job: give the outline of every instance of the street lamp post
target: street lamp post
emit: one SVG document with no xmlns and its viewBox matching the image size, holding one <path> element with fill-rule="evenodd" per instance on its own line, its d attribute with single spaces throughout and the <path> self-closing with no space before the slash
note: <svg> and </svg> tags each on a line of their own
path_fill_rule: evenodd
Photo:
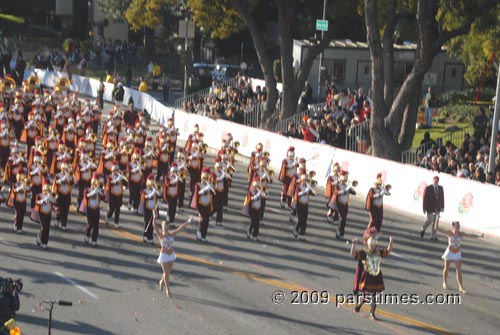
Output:
<svg viewBox="0 0 500 335">
<path fill-rule="evenodd" d="M 317 100 L 318 104 L 320 102 L 321 92 L 321 78 L 322 68 L 323 52 L 320 53 L 319 62 L 318 72 L 317 89 Z M 326 15 L 326 10 L 327 0 L 324 0 L 323 9 L 323 14 L 322 19 L 324 22 Z M 321 39 L 323 39 L 324 35 L 324 31 L 322 31 L 321 34 Z"/>
<path fill-rule="evenodd" d="M 500 106 L 500 68 L 497 67 L 497 82 L 494 112 L 492 126 L 492 131 L 490 143 L 489 164 L 488 168 L 488 172 L 492 174 L 494 173 L 496 153 L 497 140 L 498 128 L 500 117 L 500 110 L 499 112 Z"/>
<path fill-rule="evenodd" d="M 188 47 L 189 27 L 189 23 L 187 15 L 185 20 L 186 24 L 185 39 L 185 60 L 186 62 L 184 68 L 184 90 L 183 94 L 184 98 L 185 98 L 187 94 L 187 90 L 188 66 L 187 61 L 188 63 Z"/>
</svg>

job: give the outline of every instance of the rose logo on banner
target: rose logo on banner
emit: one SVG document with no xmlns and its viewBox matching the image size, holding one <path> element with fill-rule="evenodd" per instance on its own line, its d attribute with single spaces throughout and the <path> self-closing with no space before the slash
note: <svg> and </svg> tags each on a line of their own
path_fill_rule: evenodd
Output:
<svg viewBox="0 0 500 335">
<path fill-rule="evenodd" d="M 227 135 L 227 131 L 226 128 L 224 128 L 221 135 L 221 139 L 225 139 Z"/>
<path fill-rule="evenodd" d="M 268 138 L 265 143 L 264 150 L 268 152 L 269 152 L 271 147 L 270 141 Z"/>
<path fill-rule="evenodd" d="M 203 124 L 202 128 L 202 132 L 205 136 L 207 128 L 206 124 Z"/>
<path fill-rule="evenodd" d="M 186 120 L 184 121 L 184 125 L 183 127 L 185 132 L 189 131 L 188 130 L 189 125 L 188 120 Z"/>
<path fill-rule="evenodd" d="M 244 147 L 248 147 L 248 133 L 244 133 L 242 146 Z"/>
<path fill-rule="evenodd" d="M 462 199 L 459 204 L 458 209 L 459 213 L 462 214 L 468 214 L 470 210 L 473 206 L 473 197 L 472 193 L 467 193 Z"/>
<path fill-rule="evenodd" d="M 427 184 L 425 181 L 422 181 L 417 188 L 414 193 L 414 197 L 413 195 L 415 201 L 418 201 L 423 198 Z"/>
</svg>

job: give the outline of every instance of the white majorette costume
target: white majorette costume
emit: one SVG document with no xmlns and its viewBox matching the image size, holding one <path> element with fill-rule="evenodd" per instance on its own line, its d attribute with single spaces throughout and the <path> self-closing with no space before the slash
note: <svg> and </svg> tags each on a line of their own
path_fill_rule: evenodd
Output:
<svg viewBox="0 0 500 335">
<path fill-rule="evenodd" d="M 339 217 L 338 210 L 336 206 L 337 202 L 332 200 L 332 198 L 334 195 L 335 186 L 338 185 L 340 174 L 339 176 L 340 166 L 338 162 L 331 166 L 331 172 L 328 177 L 325 189 L 325 198 L 328 199 L 327 204 L 328 211 L 327 214 L 327 222 L 330 223 L 334 222 L 334 223 L 338 224 Z"/>
<path fill-rule="evenodd" d="M 105 192 L 105 196 L 109 197 L 109 210 L 106 217 L 106 224 L 109 224 L 109 221 L 114 214 L 114 227 L 117 228 L 119 227 L 119 222 L 120 212 L 123 200 L 125 185 L 128 181 L 126 177 L 120 172 L 118 162 L 114 162 L 112 169 L 112 173 L 108 175 L 107 180 Z"/>
<path fill-rule="evenodd" d="M 291 207 L 291 198 L 288 197 L 288 190 L 292 179 L 296 174 L 298 163 L 295 157 L 295 147 L 290 147 L 287 152 L 287 157 L 282 161 L 282 165 L 279 176 L 279 181 L 283 182 L 282 183 L 281 200 L 280 199 L 281 208 L 285 208 L 285 204 L 287 201 L 289 207 Z"/>
<path fill-rule="evenodd" d="M 444 260 L 453 261 L 457 261 L 462 259 L 461 254 L 461 250 L 462 236 L 463 235 L 460 234 L 456 235 L 450 235 L 448 239 L 448 246 L 441 258 Z"/>
<path fill-rule="evenodd" d="M 179 185 L 180 179 L 177 165 L 174 161 L 170 169 L 170 173 L 164 177 L 164 185 L 163 200 L 167 203 L 168 207 L 168 222 L 170 223 L 174 222 L 175 218 L 178 199 L 179 191 Z"/>
<path fill-rule="evenodd" d="M 31 214 L 31 218 L 32 220 L 40 223 L 40 230 L 37 236 L 36 243 L 43 248 L 47 248 L 49 238 L 51 218 L 52 211 L 56 202 L 57 195 L 51 193 L 51 187 L 49 183 L 45 180 L 43 187 L 42 193 L 38 194 L 36 198 L 36 204 L 34 209 Z"/>
<path fill-rule="evenodd" d="M 190 207 L 193 209 L 197 209 L 199 214 L 199 226 L 196 235 L 197 241 L 207 242 L 206 238 L 208 230 L 210 216 L 213 214 L 214 204 L 214 198 L 216 193 L 213 186 L 210 182 L 210 167 L 204 167 L 201 172 L 201 181 L 195 185 L 195 189 L 192 197 Z"/>
<path fill-rule="evenodd" d="M 158 200 L 162 195 L 162 191 L 160 187 L 155 183 L 154 179 L 154 175 L 151 173 L 147 178 L 146 184 L 146 188 L 142 191 L 141 198 L 141 203 L 138 210 L 138 214 L 143 214 L 144 220 L 144 226 L 143 239 L 144 243 L 153 244 L 154 219 L 156 215 L 157 209 L 157 204 Z"/>
<path fill-rule="evenodd" d="M 310 199 L 310 195 L 314 196 L 316 193 L 313 188 L 311 184 L 311 180 L 307 174 L 300 176 L 300 183 L 297 184 L 295 188 L 294 196 L 292 200 L 292 207 L 297 210 L 297 215 L 298 221 L 293 231 L 293 236 L 301 240 L 305 240 L 305 233 L 307 224 L 307 220 L 309 212 L 308 210 L 308 206 Z"/>
<path fill-rule="evenodd" d="M 262 205 L 262 201 L 266 198 L 266 194 L 262 188 L 260 184 L 260 178 L 256 176 L 253 180 L 251 186 L 248 191 L 244 202 L 243 207 L 242 214 L 250 218 L 250 223 L 247 229 L 247 238 L 251 238 L 255 241 L 257 241 L 257 237 L 259 233 L 260 223 L 262 215 L 263 206 Z"/>
</svg>

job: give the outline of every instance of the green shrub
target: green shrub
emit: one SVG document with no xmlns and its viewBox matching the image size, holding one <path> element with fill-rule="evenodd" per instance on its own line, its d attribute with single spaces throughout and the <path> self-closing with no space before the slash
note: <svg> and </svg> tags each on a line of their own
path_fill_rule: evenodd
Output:
<svg viewBox="0 0 500 335">
<path fill-rule="evenodd" d="M 447 105 L 440 108 L 441 117 L 445 118 L 448 122 L 457 123 L 468 122 L 472 122 L 474 117 L 476 114 L 478 107 L 462 104 L 455 104 L 453 105 Z"/>
<path fill-rule="evenodd" d="M 463 104 L 469 102 L 474 101 L 476 94 L 476 88 L 467 88 L 466 90 L 460 91 L 453 91 L 447 92 L 437 96 L 438 106 L 442 106 L 459 104 Z M 483 89 L 480 93 L 479 97 L 479 101 L 491 101 L 494 96 L 495 96 L 495 92 L 493 88 L 488 87 Z"/>
<path fill-rule="evenodd" d="M 67 53 L 71 52 L 70 51 L 70 44 L 74 42 L 72 38 L 66 38 L 63 43 L 63 50 Z"/>
</svg>

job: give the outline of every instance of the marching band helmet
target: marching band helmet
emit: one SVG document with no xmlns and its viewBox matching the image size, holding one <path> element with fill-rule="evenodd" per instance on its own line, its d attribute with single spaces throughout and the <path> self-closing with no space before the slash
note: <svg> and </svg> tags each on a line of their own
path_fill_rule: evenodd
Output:
<svg viewBox="0 0 500 335">
<path fill-rule="evenodd" d="M 301 169 L 305 169 L 306 167 L 306 160 L 305 158 L 301 158 L 299 161 L 299 165 L 298 168 Z"/>
<path fill-rule="evenodd" d="M 217 158 L 215 164 L 215 166 L 214 166 L 217 171 L 219 171 L 222 167 L 221 159 L 219 158 Z"/>
<path fill-rule="evenodd" d="M 259 152 L 263 150 L 263 144 L 259 142 L 256 146 L 256 151 L 257 151 Z"/>
<path fill-rule="evenodd" d="M 382 175 L 380 172 L 378 175 L 377 173 L 376 179 L 374 183 L 377 186 L 379 186 L 383 184 Z"/>
<path fill-rule="evenodd" d="M 172 165 L 170 169 L 171 170 L 169 171 L 174 173 L 178 171 L 178 165 L 175 161 L 173 164 L 172 162 Z"/>
<path fill-rule="evenodd" d="M 51 192 L 51 186 L 48 182 L 48 181 L 45 180 L 43 184 L 42 191 L 47 193 Z"/>
<path fill-rule="evenodd" d="M 138 162 L 140 159 L 140 155 L 136 150 L 132 155 L 132 161 L 134 162 Z"/>
<path fill-rule="evenodd" d="M 24 169 L 19 169 L 19 171 L 17 175 L 16 174 L 16 179 L 18 183 L 20 183 L 24 181 L 26 177 L 25 172 L 24 174 Z"/>
<path fill-rule="evenodd" d="M 292 146 L 288 148 L 287 154 L 287 158 L 292 159 L 296 158 L 295 157 L 295 148 Z"/>
<path fill-rule="evenodd" d="M 308 173 L 303 173 L 305 174 L 301 174 L 300 179 L 301 182 L 303 183 L 307 183 L 309 178 L 307 174 Z"/>
<path fill-rule="evenodd" d="M 254 187 L 258 187 L 258 186 L 260 182 L 260 180 L 258 176 L 255 176 L 252 181 L 252 186 Z"/>
<path fill-rule="evenodd" d="M 114 149 L 114 144 L 112 142 L 108 142 L 106 146 L 107 149 L 109 150 Z"/>
<path fill-rule="evenodd" d="M 209 177 L 211 172 L 210 167 L 206 166 L 208 167 L 204 167 L 201 171 L 201 179 L 205 181 L 208 180 Z"/>
<path fill-rule="evenodd" d="M 153 186 L 154 184 L 154 174 L 152 173 L 147 177 L 146 186 L 150 187 L 148 186 Z"/>
<path fill-rule="evenodd" d="M 69 168 L 69 166 L 66 161 L 63 161 L 60 166 L 61 171 L 67 171 Z"/>
<path fill-rule="evenodd" d="M 334 163 L 336 164 L 333 164 L 331 168 L 332 172 L 336 174 L 338 171 L 339 173 L 340 167 L 340 166 L 338 162 Z"/>
<path fill-rule="evenodd" d="M 178 148 L 177 157 L 179 159 L 184 159 L 184 152 L 182 148 Z"/>
<path fill-rule="evenodd" d="M 345 175 L 340 175 L 339 180 L 340 183 L 345 183 L 347 180 L 347 176 Z"/>
</svg>

